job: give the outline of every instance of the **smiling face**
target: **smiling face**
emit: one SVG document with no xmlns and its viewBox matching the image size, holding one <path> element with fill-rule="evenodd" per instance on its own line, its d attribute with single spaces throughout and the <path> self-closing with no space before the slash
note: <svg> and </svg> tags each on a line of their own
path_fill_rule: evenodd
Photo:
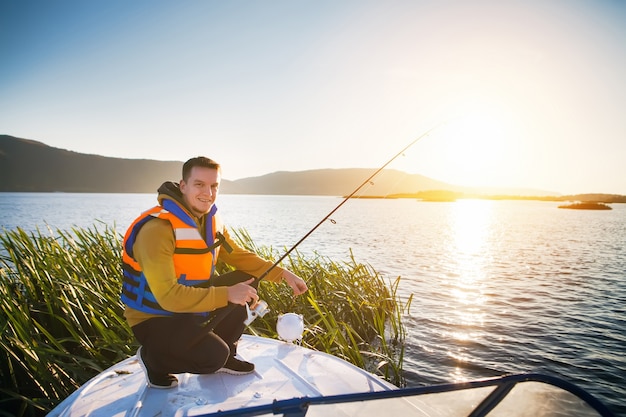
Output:
<svg viewBox="0 0 626 417">
<path fill-rule="evenodd" d="M 180 185 L 180 189 L 182 193 L 185 204 L 194 216 L 199 217 L 209 212 L 217 197 L 221 178 L 220 173 L 218 169 L 204 167 L 194 166 L 191 170 L 187 180 L 181 180 Z"/>
</svg>

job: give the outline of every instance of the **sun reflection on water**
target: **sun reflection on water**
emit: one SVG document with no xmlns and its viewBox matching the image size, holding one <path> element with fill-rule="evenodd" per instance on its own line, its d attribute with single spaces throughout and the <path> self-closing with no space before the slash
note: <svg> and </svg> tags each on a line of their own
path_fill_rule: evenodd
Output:
<svg viewBox="0 0 626 417">
<path fill-rule="evenodd" d="M 448 354 L 458 365 L 450 375 L 451 380 L 462 381 L 469 379 L 464 370 L 464 365 L 471 361 L 471 351 L 469 346 L 475 343 L 480 343 L 484 333 L 483 329 L 485 316 L 484 307 L 487 301 L 485 290 L 486 280 L 485 264 L 489 257 L 489 238 L 492 220 L 492 202 L 485 200 L 460 200 L 451 205 L 450 220 L 450 260 L 448 280 L 450 313 L 448 318 L 449 328 L 448 336 L 455 345 L 454 351 L 450 350 Z"/>
</svg>

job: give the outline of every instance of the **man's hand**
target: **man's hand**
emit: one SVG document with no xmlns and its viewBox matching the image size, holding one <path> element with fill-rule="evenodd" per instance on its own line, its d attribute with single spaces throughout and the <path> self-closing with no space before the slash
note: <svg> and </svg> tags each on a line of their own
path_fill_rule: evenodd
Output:
<svg viewBox="0 0 626 417">
<path fill-rule="evenodd" d="M 259 297 L 255 288 L 250 285 L 254 282 L 254 278 L 252 278 L 247 281 L 236 284 L 228 287 L 228 301 L 234 304 L 244 305 L 249 302 L 252 302 L 252 306 L 254 307 L 258 301 Z"/>
<path fill-rule="evenodd" d="M 290 271 L 285 270 L 282 275 L 287 284 L 292 288 L 294 295 L 298 296 L 306 292 L 308 288 L 305 281 Z"/>
</svg>

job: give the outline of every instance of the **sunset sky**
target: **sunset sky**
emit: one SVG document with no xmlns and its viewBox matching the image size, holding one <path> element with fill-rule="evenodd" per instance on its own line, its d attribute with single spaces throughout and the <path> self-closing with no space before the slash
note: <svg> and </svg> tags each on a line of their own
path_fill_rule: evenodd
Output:
<svg viewBox="0 0 626 417">
<path fill-rule="evenodd" d="M 445 1 L 396 0 L 138 1 L 0 0 L 0 132 L 77 152 L 116 157 L 182 161 L 201 154 L 222 162 L 225 178 L 231 180 L 274 172 L 327 168 L 378 167 L 427 130 L 439 126 L 390 167 L 460 185 L 533 188 L 569 194 L 591 192 L 626 194 L 626 2 L 602 0 Z"/>
</svg>

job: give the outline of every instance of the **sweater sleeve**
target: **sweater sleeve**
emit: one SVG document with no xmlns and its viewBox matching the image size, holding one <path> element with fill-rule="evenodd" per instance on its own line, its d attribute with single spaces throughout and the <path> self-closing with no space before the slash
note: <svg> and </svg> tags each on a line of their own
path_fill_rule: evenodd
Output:
<svg viewBox="0 0 626 417">
<path fill-rule="evenodd" d="M 227 242 L 233 249 L 231 253 L 227 252 L 224 247 L 220 248 L 218 259 L 219 259 L 241 271 L 248 273 L 257 278 L 267 271 L 274 263 L 266 260 L 254 253 L 243 248 L 236 243 L 229 234 L 228 230 L 224 227 L 222 232 Z M 263 279 L 274 282 L 280 282 L 284 269 L 280 267 L 276 267 Z"/>
<path fill-rule="evenodd" d="M 170 223 L 161 219 L 155 219 L 146 223 L 138 233 L 133 249 L 135 257 L 144 272 L 147 281 L 156 299 L 165 310 L 177 313 L 188 313 L 212 311 L 228 304 L 228 291 L 226 287 L 197 288 L 183 285 L 178 283 L 174 267 L 173 257 L 175 246 L 175 239 Z"/>
</svg>

